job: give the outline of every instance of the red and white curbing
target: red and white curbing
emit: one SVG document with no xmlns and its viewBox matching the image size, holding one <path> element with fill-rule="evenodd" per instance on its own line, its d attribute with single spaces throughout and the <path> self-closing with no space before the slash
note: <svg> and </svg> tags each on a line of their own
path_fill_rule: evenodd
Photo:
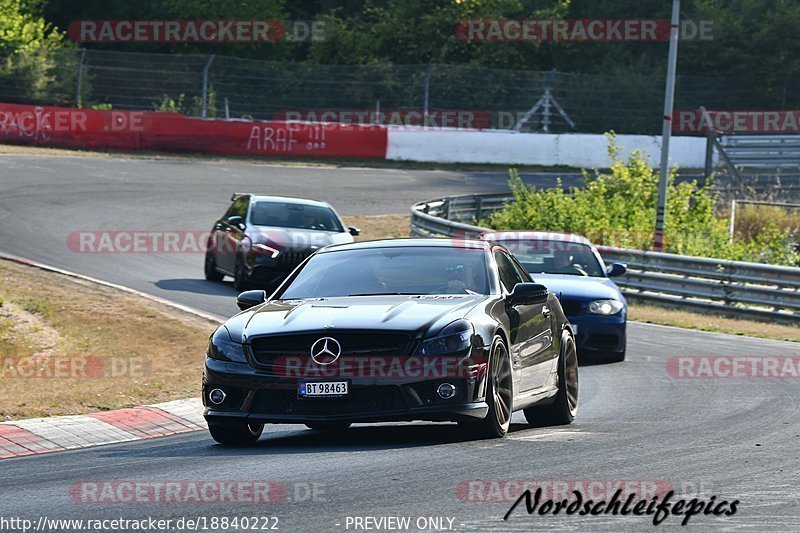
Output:
<svg viewBox="0 0 800 533">
<path fill-rule="evenodd" d="M 194 398 L 152 405 L 81 415 L 30 419 L 0 423 L 0 459 L 138 440 L 207 429 L 207 425 L 202 415 L 203 409 L 200 399 Z"/>
</svg>

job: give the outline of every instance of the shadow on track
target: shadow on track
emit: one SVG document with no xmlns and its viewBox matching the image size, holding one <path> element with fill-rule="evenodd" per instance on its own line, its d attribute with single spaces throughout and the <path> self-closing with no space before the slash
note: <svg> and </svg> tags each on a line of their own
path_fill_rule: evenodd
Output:
<svg viewBox="0 0 800 533">
<path fill-rule="evenodd" d="M 155 286 L 161 289 L 169 291 L 190 292 L 200 294 L 237 297 L 238 293 L 233 287 L 232 282 L 212 282 L 201 279 L 195 279 L 187 278 L 179 279 L 166 279 L 160 280 L 154 283 Z"/>
<path fill-rule="evenodd" d="M 328 432 L 311 430 L 302 425 L 289 429 L 288 425 L 274 426 L 274 432 L 270 432 L 270 425 L 265 426 L 264 434 L 256 444 L 248 446 L 223 445 L 215 443 L 205 430 L 163 438 L 163 446 L 152 446 L 144 447 L 119 445 L 113 449 L 96 450 L 107 456 L 133 457 L 164 456 L 184 457 L 189 456 L 198 458 L 205 457 L 264 456 L 316 453 L 347 453 L 361 451 L 376 451 L 444 445 L 479 443 L 483 445 L 501 443 L 502 439 L 475 439 L 462 432 L 455 423 L 428 423 L 424 424 L 370 425 L 356 426 L 341 432 Z M 510 433 L 524 431 L 547 432 L 551 427 L 536 428 L 523 423 L 512 423 Z M 184 441 L 189 434 L 194 437 Z"/>
</svg>

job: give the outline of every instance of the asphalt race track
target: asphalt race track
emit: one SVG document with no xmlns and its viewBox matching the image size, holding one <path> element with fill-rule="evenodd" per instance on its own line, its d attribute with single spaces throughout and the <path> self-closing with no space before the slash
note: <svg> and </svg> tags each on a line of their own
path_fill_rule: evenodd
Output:
<svg viewBox="0 0 800 533">
<path fill-rule="evenodd" d="M 348 517 L 430 517 L 444 517 L 455 531 L 529 531 L 555 528 L 576 531 L 646 530 L 653 528 L 651 516 L 528 516 L 522 504 L 505 523 L 502 518 L 515 499 L 515 482 L 562 482 L 571 487 L 601 482 L 673 488 L 681 497 L 741 501 L 735 516 L 693 516 L 688 525 L 693 530 L 800 531 L 800 439 L 798 378 L 677 379 L 666 371 L 671 356 L 797 356 L 797 344 L 631 323 L 626 363 L 581 367 L 581 408 L 574 425 L 556 428 L 528 428 L 519 414 L 506 440 L 463 441 L 452 424 L 360 425 L 341 435 L 327 435 L 292 426 L 268 426 L 256 447 L 240 449 L 216 445 L 204 432 L 3 461 L 0 466 L 1 515 L 31 518 L 118 518 L 277 517 L 279 531 L 356 531 Z M 79 254 L 66 248 L 67 234 L 81 230 L 206 230 L 223 211 L 233 190 L 316 197 L 330 202 L 343 214 L 403 213 L 412 202 L 441 195 L 505 190 L 505 178 L 501 174 L 473 175 L 440 171 L 274 166 L 255 164 L 0 155 L 0 250 L 156 294 L 218 315 L 234 313 L 232 286 L 202 280 L 202 254 Z M 279 502 L 254 504 L 84 503 L 69 493 L 78 483 L 117 480 L 152 482 L 160 480 L 272 480 L 287 491 Z M 681 517 L 669 516 L 656 530 L 679 529 Z"/>
</svg>

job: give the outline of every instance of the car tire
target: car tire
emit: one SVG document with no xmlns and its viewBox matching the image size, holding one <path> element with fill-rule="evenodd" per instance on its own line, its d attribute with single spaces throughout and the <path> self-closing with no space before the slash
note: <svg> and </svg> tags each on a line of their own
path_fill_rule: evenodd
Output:
<svg viewBox="0 0 800 533">
<path fill-rule="evenodd" d="M 208 422 L 209 431 L 213 439 L 220 444 L 243 445 L 255 443 L 260 437 L 264 428 L 264 424 L 250 424 L 246 422 Z"/>
<path fill-rule="evenodd" d="M 237 291 L 242 292 L 248 290 L 250 286 L 249 282 L 248 284 L 243 258 L 241 256 L 237 256 L 235 264 L 234 275 L 234 284 L 233 282 L 234 287 Z"/>
<path fill-rule="evenodd" d="M 209 281 L 216 282 L 220 282 L 224 278 L 223 274 L 217 271 L 216 266 L 216 258 L 211 252 L 207 252 L 205 256 L 204 269 L 205 279 Z"/>
<path fill-rule="evenodd" d="M 311 422 L 305 424 L 308 428 L 317 431 L 324 431 L 328 432 L 339 431 L 343 431 L 347 429 L 352 425 L 348 422 Z"/>
<path fill-rule="evenodd" d="M 577 352 L 573 336 L 568 330 L 562 333 L 561 347 L 559 356 L 557 376 L 558 382 L 558 390 L 553 401 L 545 406 L 533 406 L 523 410 L 526 419 L 532 426 L 545 426 L 566 425 L 571 423 L 577 414 L 578 406 L 578 363 Z"/>
<path fill-rule="evenodd" d="M 478 438 L 500 438 L 505 436 L 508 432 L 513 411 L 513 378 L 510 359 L 506 346 L 501 337 L 495 335 L 490 352 L 489 375 L 486 396 L 489 409 L 486 417 L 478 421 L 460 422 L 459 425 L 471 436 Z"/>
</svg>

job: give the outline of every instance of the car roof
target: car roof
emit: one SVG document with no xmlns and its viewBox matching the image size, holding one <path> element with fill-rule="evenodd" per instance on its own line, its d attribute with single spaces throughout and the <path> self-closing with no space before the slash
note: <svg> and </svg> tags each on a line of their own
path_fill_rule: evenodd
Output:
<svg viewBox="0 0 800 533">
<path fill-rule="evenodd" d="M 536 240 L 543 241 L 548 240 L 562 242 L 570 242 L 584 244 L 591 246 L 591 242 L 585 237 L 581 235 L 570 233 L 543 231 L 521 230 L 499 230 L 482 233 L 481 238 L 487 240 L 499 241 L 508 240 Z"/>
<path fill-rule="evenodd" d="M 268 195 L 260 195 L 247 193 L 243 193 L 238 196 L 249 196 L 251 201 L 268 201 L 286 203 L 305 205 L 309 205 L 321 207 L 332 207 L 326 202 L 309 199 Z"/>
<path fill-rule="evenodd" d="M 480 250 L 489 250 L 491 246 L 489 242 L 480 240 L 457 239 L 441 238 L 396 238 L 392 239 L 384 239 L 332 245 L 326 246 L 317 253 L 356 249 L 386 248 L 395 247 L 406 247 L 410 248 L 415 247 L 419 248 L 424 247 L 457 247 Z"/>
</svg>

